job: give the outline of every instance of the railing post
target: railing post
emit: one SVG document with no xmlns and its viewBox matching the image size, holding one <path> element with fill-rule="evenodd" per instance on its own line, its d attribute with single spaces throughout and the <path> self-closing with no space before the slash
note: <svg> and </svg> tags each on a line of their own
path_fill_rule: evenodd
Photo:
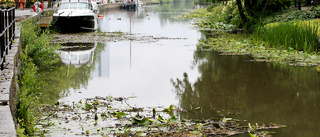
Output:
<svg viewBox="0 0 320 137">
<path fill-rule="evenodd" d="M 13 30 L 15 22 L 14 21 L 14 10 L 15 12 L 14 8 L 11 8 L 9 12 L 9 49 L 11 49 L 11 46 L 14 39 L 14 28 Z"/>
<path fill-rule="evenodd" d="M 4 21 L 5 23 L 4 19 L 5 20 L 3 15 L 4 13 L 4 12 L 1 8 L 0 11 L 0 62 L 1 70 L 3 70 L 3 49 L 5 45 L 4 44 Z"/>
<path fill-rule="evenodd" d="M 7 48 L 9 47 L 7 47 L 9 42 L 7 41 L 9 41 L 8 36 L 8 26 L 9 28 L 8 21 L 8 10 L 5 10 L 5 50 L 4 48 L 6 56 L 8 53 L 8 52 Z M 4 61 L 5 63 L 5 56 L 3 57 L 4 59 L 3 63 Z"/>
<path fill-rule="evenodd" d="M 11 49 L 11 46 L 13 42 L 15 34 L 15 8 L 11 8 L 9 9 L 0 9 L 0 62 L 1 70 L 5 69 L 4 68 L 5 56 L 6 55 L 8 54 L 8 50 Z"/>
</svg>

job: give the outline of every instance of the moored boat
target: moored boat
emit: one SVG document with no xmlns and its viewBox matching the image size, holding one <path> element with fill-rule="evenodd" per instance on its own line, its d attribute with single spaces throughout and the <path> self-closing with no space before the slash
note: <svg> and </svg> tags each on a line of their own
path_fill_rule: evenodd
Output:
<svg viewBox="0 0 320 137">
<path fill-rule="evenodd" d="M 61 0 L 61 2 L 58 9 L 53 15 L 53 19 L 52 23 L 53 25 L 58 27 L 63 31 L 72 31 L 81 29 L 82 30 L 93 31 L 97 30 L 98 26 L 98 17 L 99 9 L 94 7 L 97 7 L 94 2 L 91 2 L 91 0 Z"/>
<path fill-rule="evenodd" d="M 122 4 L 121 8 L 126 9 L 135 9 L 138 5 L 138 3 L 134 0 L 125 0 Z"/>
</svg>

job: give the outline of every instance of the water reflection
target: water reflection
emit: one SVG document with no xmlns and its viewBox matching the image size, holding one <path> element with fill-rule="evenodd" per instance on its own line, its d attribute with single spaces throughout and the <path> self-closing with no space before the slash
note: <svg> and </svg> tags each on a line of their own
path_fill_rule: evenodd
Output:
<svg viewBox="0 0 320 137">
<path fill-rule="evenodd" d="M 61 98 L 70 95 L 71 92 L 78 89 L 87 87 L 89 81 L 92 74 L 93 69 L 95 68 L 96 62 L 99 60 L 97 55 L 104 50 L 104 44 L 98 43 L 68 43 L 66 47 L 62 48 L 61 53 L 66 55 L 61 55 L 63 63 L 61 63 L 57 68 L 50 71 L 42 71 L 39 75 L 40 79 L 45 83 L 48 83 L 42 88 L 43 90 L 41 100 L 42 103 L 46 103 L 51 104 L 55 103 Z"/>
<path fill-rule="evenodd" d="M 198 68 L 201 75 L 195 82 L 191 82 L 186 72 L 183 79 L 173 79 L 172 83 L 175 89 L 175 93 L 179 96 L 179 100 L 182 108 L 189 111 L 183 114 L 191 118 L 201 119 L 202 118 L 216 118 L 216 111 L 221 116 L 233 117 L 259 123 L 270 122 L 289 125 L 289 127 L 277 131 L 278 136 L 316 136 L 320 133 L 318 132 L 320 119 L 316 118 L 320 113 L 319 101 L 320 97 L 319 89 L 320 75 L 311 67 L 296 67 L 281 65 L 274 65 L 266 63 L 262 63 L 244 62 L 249 58 L 244 56 L 219 56 L 217 52 L 209 52 L 199 51 L 195 53 L 193 66 Z M 204 108 L 201 114 L 200 111 L 191 111 L 191 106 Z"/>
<path fill-rule="evenodd" d="M 137 34 L 141 33 L 146 34 L 157 35 L 169 37 L 180 37 L 185 38 L 185 35 L 194 35 L 191 37 L 199 37 L 193 33 L 188 33 L 190 26 L 190 20 L 177 19 L 177 16 L 187 12 L 185 8 L 189 9 L 194 7 L 193 3 L 175 3 L 173 4 L 168 4 L 152 6 L 143 6 L 135 11 L 125 11 L 111 12 L 107 12 L 103 13 L 104 17 L 100 23 L 99 30 L 103 32 L 114 32 L 118 31 L 125 32 L 131 32 Z"/>
<path fill-rule="evenodd" d="M 76 65 L 74 66 L 79 67 L 84 64 L 92 63 L 94 54 L 94 52 L 97 43 L 65 43 L 64 45 L 63 43 L 63 48 L 62 48 L 58 51 L 60 55 L 61 59 L 61 61 L 65 64 Z"/>
</svg>

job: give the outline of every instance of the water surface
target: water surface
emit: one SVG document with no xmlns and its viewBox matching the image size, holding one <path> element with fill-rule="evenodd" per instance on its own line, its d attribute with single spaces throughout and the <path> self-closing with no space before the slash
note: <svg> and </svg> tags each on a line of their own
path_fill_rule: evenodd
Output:
<svg viewBox="0 0 320 137">
<path fill-rule="evenodd" d="M 176 105 L 187 111 L 181 114 L 195 119 L 225 117 L 230 117 L 247 120 L 244 124 L 269 122 L 286 125 L 289 127 L 276 130 L 277 136 L 319 136 L 320 94 L 320 74 L 311 67 L 297 67 L 264 63 L 250 62 L 250 57 L 244 56 L 222 56 L 216 51 L 197 51 L 196 46 L 201 38 L 206 38 L 207 33 L 193 29 L 189 20 L 176 19 L 175 17 L 193 7 L 193 3 L 177 4 L 147 6 L 135 11 L 116 11 L 104 13 L 105 17 L 100 22 L 99 31 L 106 32 L 113 32 L 118 31 L 157 37 L 164 37 L 169 38 L 156 41 L 120 41 L 101 43 L 93 43 L 89 46 L 79 43 L 78 49 L 68 52 L 69 56 L 75 57 L 78 61 L 64 63 L 59 70 L 43 73 L 49 82 L 48 87 L 43 96 L 49 98 L 52 103 L 58 100 L 65 102 L 78 101 L 83 98 L 99 96 L 112 96 L 137 97 L 130 100 L 129 104 L 141 107 L 146 106 L 153 107 L 159 105 L 163 106 Z M 196 109 L 198 107 L 203 109 Z"/>
</svg>

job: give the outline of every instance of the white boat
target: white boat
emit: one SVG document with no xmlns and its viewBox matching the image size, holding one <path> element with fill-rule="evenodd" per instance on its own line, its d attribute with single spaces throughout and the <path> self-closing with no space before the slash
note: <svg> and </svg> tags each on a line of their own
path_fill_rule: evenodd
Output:
<svg viewBox="0 0 320 137">
<path fill-rule="evenodd" d="M 82 29 L 82 30 L 93 31 L 97 30 L 98 26 L 98 16 L 99 10 L 95 2 L 91 2 L 91 0 L 61 0 L 59 4 L 58 10 L 53 14 L 53 17 L 52 24 L 58 27 L 64 31 L 70 31 Z"/>
</svg>

